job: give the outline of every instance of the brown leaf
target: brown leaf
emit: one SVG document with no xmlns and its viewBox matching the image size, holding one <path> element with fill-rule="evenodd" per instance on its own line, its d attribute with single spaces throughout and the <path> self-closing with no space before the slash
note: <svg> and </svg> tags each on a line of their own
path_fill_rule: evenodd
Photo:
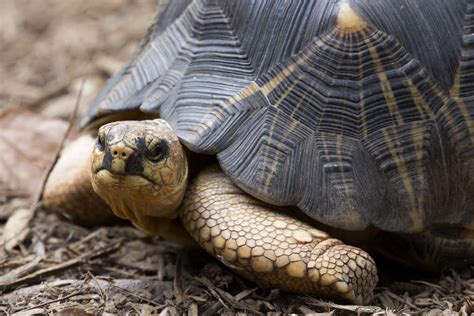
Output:
<svg viewBox="0 0 474 316">
<path fill-rule="evenodd" d="M 13 108 L 0 112 L 0 153 L 0 166 L 0 197 L 26 196 L 30 196 L 36 192 L 40 184 L 43 173 L 52 162 L 55 157 L 56 150 L 59 145 L 68 126 L 66 122 L 55 119 L 49 119 L 35 113 L 22 109 Z"/>
</svg>

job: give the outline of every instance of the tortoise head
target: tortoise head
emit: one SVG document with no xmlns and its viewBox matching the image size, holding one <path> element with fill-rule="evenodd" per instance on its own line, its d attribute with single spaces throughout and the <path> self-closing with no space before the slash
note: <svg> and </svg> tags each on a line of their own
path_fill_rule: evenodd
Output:
<svg viewBox="0 0 474 316">
<path fill-rule="evenodd" d="M 92 153 L 92 182 L 94 190 L 108 203 L 116 215 L 122 218 L 131 220 L 134 224 L 140 227 L 146 226 L 150 221 L 154 221 L 158 218 L 171 219 L 177 217 L 178 213 L 177 209 L 181 203 L 187 185 L 188 175 L 188 168 L 186 154 L 176 135 L 166 121 L 158 119 L 147 121 L 123 121 L 111 123 L 103 126 L 99 130 L 97 140 Z"/>
</svg>

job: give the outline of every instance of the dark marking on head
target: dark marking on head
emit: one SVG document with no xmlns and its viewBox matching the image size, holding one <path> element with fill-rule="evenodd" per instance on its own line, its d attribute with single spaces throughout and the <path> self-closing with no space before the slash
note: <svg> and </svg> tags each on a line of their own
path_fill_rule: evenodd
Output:
<svg viewBox="0 0 474 316">
<path fill-rule="evenodd" d="M 105 152 L 103 159 L 103 164 L 102 162 L 103 167 L 107 170 L 112 171 L 111 165 L 112 167 L 112 162 L 113 158 L 110 149 L 110 147 L 107 146 L 101 150 L 104 150 Z"/>
<path fill-rule="evenodd" d="M 105 147 L 105 136 L 103 134 L 99 134 L 97 137 L 96 143 L 96 147 L 99 151 L 103 151 Z"/>
<path fill-rule="evenodd" d="M 143 173 L 144 169 L 143 159 L 144 159 L 142 151 L 135 151 L 125 162 L 125 173 L 128 174 L 136 175 L 140 175 Z"/>
<path fill-rule="evenodd" d="M 171 141 L 179 141 L 168 135 L 167 132 L 173 133 L 166 124 L 154 121 L 131 122 L 125 121 L 126 122 L 112 123 L 101 127 L 99 131 L 95 149 L 98 153 L 102 151 L 102 161 L 98 166 L 109 171 L 114 174 L 121 175 L 132 175 L 141 176 L 146 178 L 153 177 L 150 173 L 152 173 L 153 168 L 161 166 L 172 153 L 171 150 L 172 146 Z"/>
<path fill-rule="evenodd" d="M 145 152 L 147 148 L 146 147 L 146 143 L 145 136 L 141 136 L 143 137 L 136 137 L 134 140 L 134 145 L 136 149 L 136 151 L 143 152 Z"/>
</svg>

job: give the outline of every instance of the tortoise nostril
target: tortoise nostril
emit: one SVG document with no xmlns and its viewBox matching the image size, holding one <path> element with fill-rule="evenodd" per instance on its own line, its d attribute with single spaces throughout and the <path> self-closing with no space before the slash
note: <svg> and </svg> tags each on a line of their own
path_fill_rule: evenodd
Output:
<svg viewBox="0 0 474 316">
<path fill-rule="evenodd" d="M 119 153 L 116 151 L 114 151 L 113 154 L 116 155 Z"/>
<path fill-rule="evenodd" d="M 126 153 L 124 152 L 123 151 L 121 155 L 123 156 L 121 157 L 126 157 Z"/>
</svg>

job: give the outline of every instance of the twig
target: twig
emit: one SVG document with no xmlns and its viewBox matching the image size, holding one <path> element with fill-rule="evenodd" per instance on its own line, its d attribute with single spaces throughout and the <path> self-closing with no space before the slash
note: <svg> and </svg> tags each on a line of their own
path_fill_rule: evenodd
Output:
<svg viewBox="0 0 474 316">
<path fill-rule="evenodd" d="M 302 315 L 315 315 L 317 314 L 321 316 L 329 316 L 334 314 L 334 311 L 329 312 L 325 313 L 317 313 L 314 311 L 305 306 L 300 306 L 299 305 L 298 310 L 304 314 Z"/>
<path fill-rule="evenodd" d="M 157 264 L 158 266 L 157 277 L 160 281 L 164 280 L 165 274 L 165 261 L 163 255 L 161 255 L 156 259 L 158 260 Z"/>
<path fill-rule="evenodd" d="M 179 251 L 177 254 L 176 259 L 175 270 L 175 274 L 173 282 L 174 292 L 177 304 L 185 303 L 186 298 L 185 297 L 182 287 L 182 253 Z"/>
<path fill-rule="evenodd" d="M 208 280 L 209 279 L 196 277 L 195 276 L 194 280 L 198 281 L 198 282 L 207 287 L 207 288 L 214 298 L 216 298 L 220 303 L 223 306 L 227 309 L 230 310 L 230 308 L 226 303 L 224 300 L 215 289 L 214 285 Z"/>
<path fill-rule="evenodd" d="M 191 303 L 188 309 L 187 314 L 189 316 L 198 316 L 199 314 L 198 305 L 195 303 Z"/>
<path fill-rule="evenodd" d="M 260 312 L 250 305 L 244 302 L 238 301 L 231 295 L 223 290 L 215 286 L 211 281 L 204 277 L 201 278 L 199 277 L 192 278 L 197 281 L 203 285 L 207 287 L 210 292 L 226 309 L 230 310 L 229 305 L 234 308 L 242 310 L 250 311 L 257 315 L 265 315 Z"/>
<path fill-rule="evenodd" d="M 405 304 L 417 311 L 419 310 L 419 308 L 407 300 L 401 297 L 390 291 L 386 291 L 386 295 L 393 299 L 398 301 L 399 302 L 403 304 Z"/>
<path fill-rule="evenodd" d="M 372 314 L 383 311 L 382 307 L 374 306 L 349 305 L 343 305 L 330 302 L 327 302 L 312 298 L 304 297 L 299 297 L 305 302 L 310 305 L 327 308 L 328 307 L 340 310 L 348 311 L 353 312 L 359 314 L 367 313 L 368 314 Z"/>
<path fill-rule="evenodd" d="M 104 305 L 108 298 L 105 292 L 95 276 L 89 271 L 87 271 L 88 275 L 93 279 L 96 284 L 98 288 L 100 293 L 103 300 L 103 304 L 102 302 L 101 306 Z"/>
<path fill-rule="evenodd" d="M 126 294 L 139 299 L 145 302 L 154 306 L 163 306 L 163 304 L 160 304 L 151 300 L 147 299 L 128 290 L 119 286 L 115 285 L 116 284 L 111 284 L 111 286 L 120 290 L 126 293 Z"/>
<path fill-rule="evenodd" d="M 75 248 L 86 243 L 87 242 L 107 232 L 105 228 L 99 228 L 86 236 L 83 238 L 77 241 L 66 246 L 65 248 L 71 250 L 77 251 Z"/>
<path fill-rule="evenodd" d="M 236 301 L 240 301 L 249 295 L 255 292 L 258 288 L 250 288 L 252 289 L 247 289 L 241 292 L 234 296 L 234 298 Z"/>
<path fill-rule="evenodd" d="M 81 82 L 77 98 L 72 112 L 70 116 L 67 129 L 64 134 L 62 139 L 56 150 L 54 159 L 45 172 L 42 178 L 41 184 L 38 191 L 35 195 L 32 206 L 33 210 L 34 210 L 39 202 L 42 198 L 43 193 L 45 185 L 53 168 L 58 160 L 61 152 L 64 146 L 67 139 L 71 132 L 75 122 L 79 107 L 83 89 L 84 83 L 84 78 Z"/>
<path fill-rule="evenodd" d="M 62 263 L 46 268 L 37 271 L 19 279 L 14 280 L 8 282 L 0 283 L 0 287 L 2 287 L 2 292 L 6 291 L 13 286 L 20 284 L 29 284 L 34 281 L 43 276 L 45 276 L 55 272 L 69 268 L 87 260 L 95 258 L 106 254 L 116 250 L 121 246 L 123 240 L 121 240 L 107 247 L 91 251 Z"/>
<path fill-rule="evenodd" d="M 77 295 L 82 294 L 79 292 L 74 292 L 70 294 L 63 297 L 62 297 L 52 300 L 30 307 L 24 310 L 25 311 L 44 307 L 53 303 L 59 302 Z"/>
<path fill-rule="evenodd" d="M 420 280 L 411 280 L 410 282 L 412 283 L 425 285 L 426 286 L 438 289 L 442 291 L 443 290 L 445 290 L 440 286 L 426 281 Z"/>
<path fill-rule="evenodd" d="M 5 274 L 1 276 L 0 277 L 0 284 L 5 283 L 12 282 L 22 276 L 25 275 L 34 269 L 39 265 L 43 258 L 41 257 L 35 257 L 34 259 L 17 268 L 12 270 Z"/>
</svg>

